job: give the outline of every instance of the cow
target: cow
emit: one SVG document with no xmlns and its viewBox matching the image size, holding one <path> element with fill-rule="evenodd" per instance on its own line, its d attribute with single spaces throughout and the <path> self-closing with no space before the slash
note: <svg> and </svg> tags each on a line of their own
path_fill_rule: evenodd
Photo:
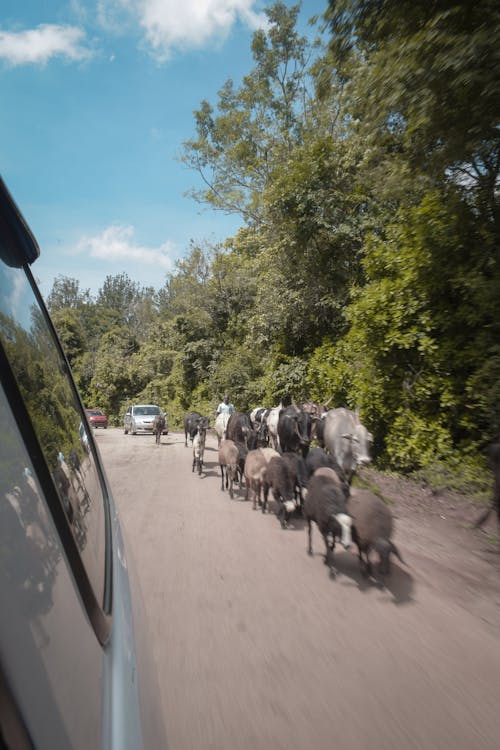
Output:
<svg viewBox="0 0 500 750">
<path fill-rule="evenodd" d="M 328 406 L 333 399 L 333 395 L 328 401 L 323 404 L 318 403 L 313 401 L 306 401 L 299 404 L 299 408 L 304 411 L 311 414 L 311 416 L 315 417 L 320 418 L 327 412 Z"/>
<path fill-rule="evenodd" d="M 269 443 L 269 432 L 267 424 L 267 418 L 271 410 L 263 408 L 256 408 L 249 414 L 252 426 L 257 435 L 256 442 L 257 447 L 267 447 Z"/>
<path fill-rule="evenodd" d="M 358 466 L 370 463 L 370 445 L 373 440 L 372 436 L 360 421 L 358 413 L 344 408 L 338 408 L 327 412 L 324 421 L 324 440 L 325 448 L 336 461 L 344 473 L 349 485 Z"/>
<path fill-rule="evenodd" d="M 314 435 L 317 418 L 311 416 L 311 414 L 302 410 L 293 402 L 292 405 L 287 407 L 280 412 L 278 423 L 278 428 L 279 444 L 283 453 L 289 451 L 293 452 L 300 451 L 305 459 Z"/>
<path fill-rule="evenodd" d="M 320 447 L 324 448 L 324 437 L 325 417 L 328 412 L 324 412 L 319 418 L 316 423 L 315 438 Z"/>
<path fill-rule="evenodd" d="M 226 412 L 217 415 L 214 426 L 217 436 L 218 444 L 218 448 L 220 448 L 221 442 L 224 439 L 226 439 L 227 424 L 230 417 L 230 414 Z"/>
<path fill-rule="evenodd" d="M 257 407 L 250 412 L 249 417 L 251 422 L 254 429 L 257 430 L 260 424 L 265 421 L 270 411 L 271 410 L 261 407 Z"/>
<path fill-rule="evenodd" d="M 153 421 L 153 433 L 155 436 L 155 441 L 157 445 L 160 444 L 161 438 L 162 433 L 166 430 L 166 419 L 164 415 L 156 415 Z"/>
<path fill-rule="evenodd" d="M 196 411 L 192 411 L 185 414 L 184 419 L 185 447 L 187 447 L 187 441 L 189 436 L 192 444 L 198 426 L 202 420 L 208 420 L 208 418 L 203 416 L 200 412 Z M 207 428 L 209 426 L 207 423 Z"/>
<path fill-rule="evenodd" d="M 246 445 L 249 451 L 257 447 L 257 436 L 255 431 L 253 428 L 248 414 L 240 412 L 236 412 L 231 414 L 227 424 L 226 433 L 226 438 Z"/>
<path fill-rule="evenodd" d="M 278 426 L 279 418 L 280 414 L 283 409 L 283 404 L 280 402 L 279 406 L 272 408 L 267 416 L 266 421 L 270 443 L 272 448 L 278 451 L 280 447 L 278 432 Z"/>
</svg>

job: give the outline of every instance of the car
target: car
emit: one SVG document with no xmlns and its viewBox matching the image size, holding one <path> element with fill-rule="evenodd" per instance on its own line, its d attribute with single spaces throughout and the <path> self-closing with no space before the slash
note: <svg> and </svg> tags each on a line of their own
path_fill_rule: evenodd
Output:
<svg viewBox="0 0 500 750">
<path fill-rule="evenodd" d="M 107 430 L 108 424 L 108 419 L 106 415 L 102 410 L 98 409 L 92 409 L 89 408 L 85 409 L 88 420 L 91 425 L 95 428 L 101 427 Z"/>
<path fill-rule="evenodd" d="M 24 748 L 90 750 L 161 750 L 166 747 L 165 726 L 159 696 L 159 687 L 141 592 L 97 445 L 66 357 L 30 267 L 39 258 L 38 244 L 0 177 L 0 655 L 0 749 Z"/>
<path fill-rule="evenodd" d="M 136 404 L 128 407 L 127 411 L 124 416 L 124 433 L 128 435 L 129 431 L 133 436 L 139 432 L 148 432 L 152 433 L 154 420 L 156 416 L 164 416 L 166 421 L 163 433 L 164 435 L 168 434 L 168 426 L 166 413 L 162 411 L 158 405 L 152 404 Z"/>
</svg>

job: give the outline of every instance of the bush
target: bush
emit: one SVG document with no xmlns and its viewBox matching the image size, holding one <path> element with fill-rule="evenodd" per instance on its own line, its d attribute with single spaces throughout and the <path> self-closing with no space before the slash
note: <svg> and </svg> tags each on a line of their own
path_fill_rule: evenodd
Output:
<svg viewBox="0 0 500 750">
<path fill-rule="evenodd" d="M 491 500 L 492 492 L 492 480 L 486 459 L 482 456 L 463 456 L 455 455 L 445 460 L 432 462 L 411 474 L 412 478 L 424 483 L 437 492 L 447 490 L 469 496 L 478 503 L 485 503 Z"/>
</svg>

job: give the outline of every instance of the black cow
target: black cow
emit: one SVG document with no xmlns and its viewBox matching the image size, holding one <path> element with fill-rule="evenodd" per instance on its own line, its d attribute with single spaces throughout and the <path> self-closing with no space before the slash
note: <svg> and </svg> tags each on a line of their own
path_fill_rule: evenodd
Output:
<svg viewBox="0 0 500 750">
<path fill-rule="evenodd" d="M 226 439 L 234 441 L 236 443 L 244 443 L 249 450 L 257 449 L 257 432 L 253 429 L 250 418 L 246 413 L 236 412 L 230 415 L 227 425 L 226 432 Z"/>
<path fill-rule="evenodd" d="M 192 411 L 185 414 L 184 419 L 185 447 L 187 447 L 188 435 L 192 444 L 195 434 L 196 436 L 197 429 L 201 421 L 201 420 L 205 419 L 201 413 L 197 411 Z"/>
<path fill-rule="evenodd" d="M 317 419 L 307 412 L 302 410 L 294 403 L 281 411 L 278 423 L 278 434 L 280 446 L 283 453 L 288 451 L 295 452 L 300 451 L 305 459 L 307 455 L 311 441 L 314 437 Z"/>
</svg>

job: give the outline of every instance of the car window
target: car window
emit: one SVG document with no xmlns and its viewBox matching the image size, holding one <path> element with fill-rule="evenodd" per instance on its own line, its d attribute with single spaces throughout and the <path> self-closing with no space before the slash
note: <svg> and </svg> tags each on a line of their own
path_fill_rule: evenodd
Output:
<svg viewBox="0 0 500 750">
<path fill-rule="evenodd" d="M 68 375 L 67 366 L 54 337 L 53 331 L 23 269 L 6 268 L 2 263 L 0 267 L 0 339 L 27 409 L 39 443 L 97 600 L 103 606 L 105 598 L 106 562 L 106 532 L 107 516 L 105 496 L 87 432 L 87 421 L 82 419 L 81 407 Z"/>
<path fill-rule="evenodd" d="M 158 407 L 150 406 L 146 406 L 148 407 L 143 407 L 140 413 L 143 415 L 148 416 L 157 415 L 161 412 L 160 411 Z"/>
<path fill-rule="evenodd" d="M 9 397 L 0 381 L 0 452 L 1 462 L 0 483 L 0 641 L 2 648 L 0 671 L 0 748 L 14 750 L 21 748 L 100 748 L 101 700 L 100 689 L 90 689 L 104 678 L 102 652 L 91 629 L 70 569 L 39 479 L 15 417 L 16 402 Z M 11 743 L 5 724 L 5 687 L 2 683 L 2 670 L 8 677 L 8 687 L 18 706 L 20 715 L 27 719 L 31 741 L 24 746 L 17 735 Z"/>
</svg>

